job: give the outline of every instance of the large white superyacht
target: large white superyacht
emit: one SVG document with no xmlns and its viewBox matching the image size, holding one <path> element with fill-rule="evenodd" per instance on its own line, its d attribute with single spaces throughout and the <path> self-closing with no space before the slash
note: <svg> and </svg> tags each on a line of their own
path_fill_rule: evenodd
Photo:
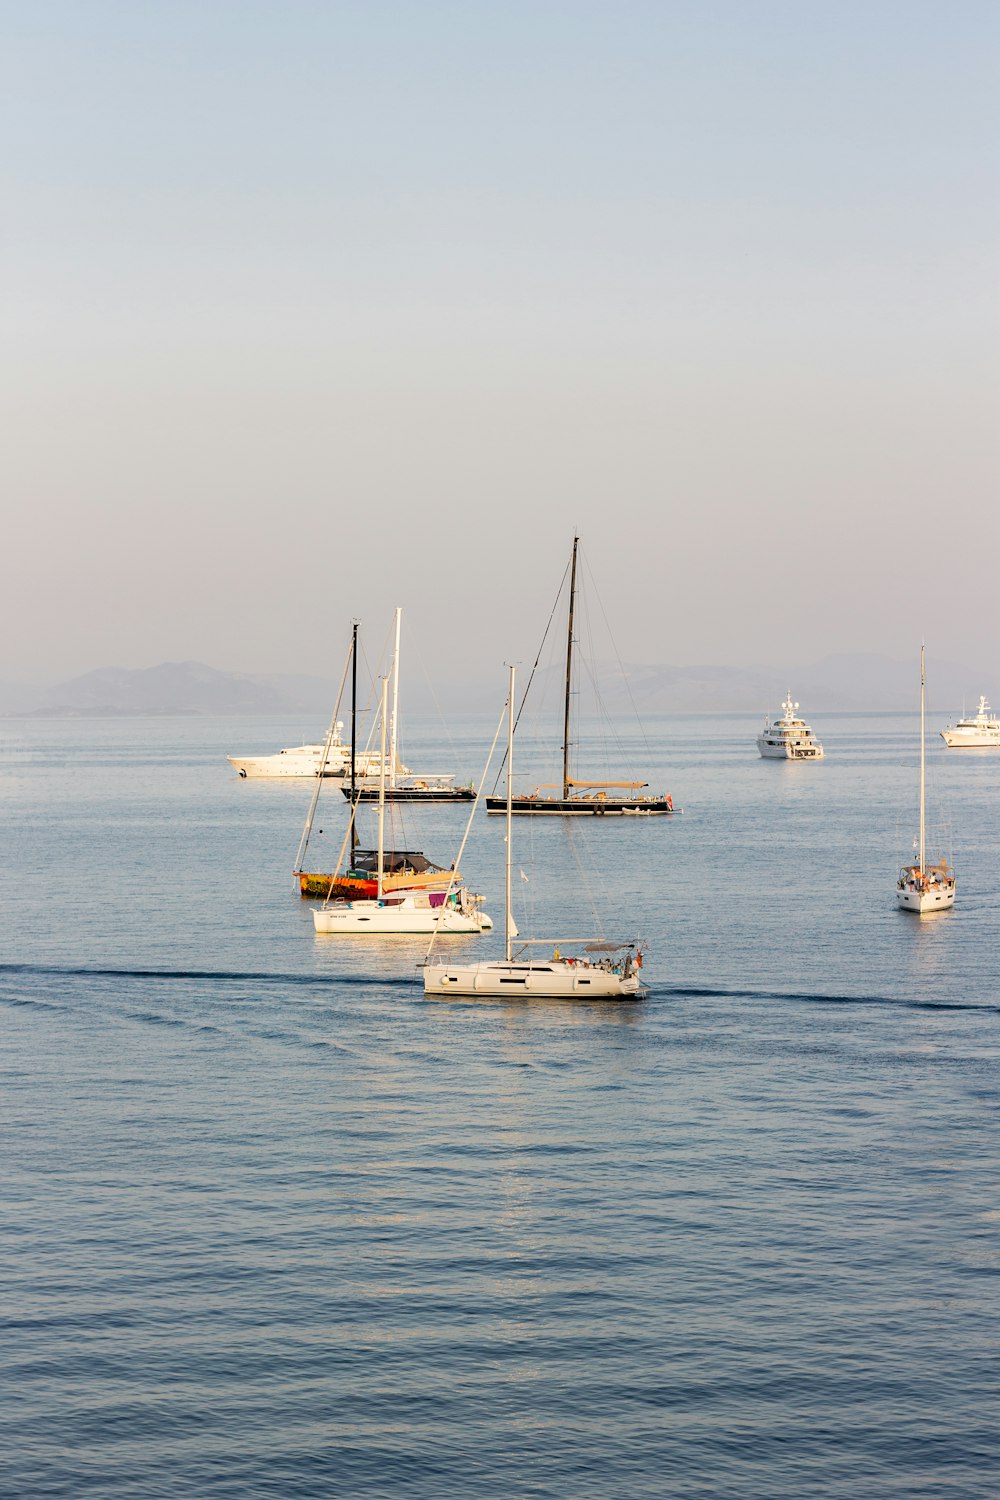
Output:
<svg viewBox="0 0 1000 1500">
<path fill-rule="evenodd" d="M 273 754 L 259 757 L 226 757 L 241 778 L 316 777 L 322 772 L 323 777 L 345 778 L 350 770 L 350 745 L 344 743 L 341 734 L 344 722 L 337 720 L 328 741 L 285 748 Z M 360 751 L 356 753 L 357 774 L 378 779 L 380 759 L 377 752 Z M 407 768 L 397 762 L 395 769 L 400 774 L 409 774 Z"/>
<path fill-rule="evenodd" d="M 823 746 L 815 737 L 810 726 L 797 716 L 799 703 L 792 701 L 790 693 L 781 705 L 784 711 L 783 717 L 772 722 L 765 719 L 765 727 L 756 740 L 761 757 L 799 760 L 814 760 L 824 757 Z"/>
<path fill-rule="evenodd" d="M 940 733 L 948 748 L 981 748 L 1000 747 L 1000 720 L 995 715 L 985 696 L 981 694 L 977 713 L 973 716 L 960 719 L 953 726 L 949 726 Z"/>
</svg>

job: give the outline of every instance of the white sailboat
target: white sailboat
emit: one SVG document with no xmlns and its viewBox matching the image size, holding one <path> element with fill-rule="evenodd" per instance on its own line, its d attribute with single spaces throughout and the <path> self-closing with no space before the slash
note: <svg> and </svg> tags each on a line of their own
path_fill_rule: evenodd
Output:
<svg viewBox="0 0 1000 1500">
<path fill-rule="evenodd" d="M 459 884 L 450 883 L 445 889 L 405 888 L 385 889 L 386 734 L 388 683 L 384 677 L 382 683 L 380 779 L 377 846 L 376 891 L 374 899 L 329 900 L 313 911 L 314 931 L 323 934 L 478 934 L 493 927 L 492 919 L 482 909 L 482 898 Z"/>
<path fill-rule="evenodd" d="M 935 863 L 927 864 L 925 846 L 925 649 L 921 644 L 919 807 L 919 841 L 917 862 L 901 868 L 897 881 L 897 901 L 900 908 L 922 914 L 945 910 L 954 904 L 956 889 L 956 876 L 944 856 Z"/>
<path fill-rule="evenodd" d="M 515 997 L 586 1000 L 633 1000 L 646 997 L 641 982 L 642 953 L 639 943 L 612 943 L 587 939 L 531 940 L 520 942 L 516 956 L 512 943 L 517 934 L 512 912 L 512 778 L 515 668 L 509 668 L 505 873 L 505 944 L 504 959 L 474 963 L 425 963 L 423 973 L 425 994 L 493 997 L 508 999 Z M 552 956 L 535 958 L 522 956 L 529 947 L 550 947 Z M 564 948 L 580 949 L 581 956 L 563 954 Z"/>
</svg>

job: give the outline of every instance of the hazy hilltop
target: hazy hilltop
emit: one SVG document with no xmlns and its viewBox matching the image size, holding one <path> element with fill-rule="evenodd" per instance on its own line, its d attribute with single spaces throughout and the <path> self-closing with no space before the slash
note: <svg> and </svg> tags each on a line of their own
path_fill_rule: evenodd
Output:
<svg viewBox="0 0 1000 1500">
<path fill-rule="evenodd" d="M 763 712 L 776 710 L 789 689 L 808 715 L 825 711 L 895 711 L 915 708 L 918 696 L 918 663 L 869 654 L 844 654 L 790 671 L 779 667 L 631 665 L 596 669 L 605 708 L 625 710 L 632 701 L 641 712 Z M 195 662 L 178 662 L 141 669 L 103 668 L 52 686 L 0 684 L 0 713 L 5 716 L 70 717 L 309 714 L 315 718 L 317 731 L 329 720 L 337 684 L 331 679 L 307 675 L 234 673 Z M 439 707 L 450 712 L 492 710 L 503 694 L 503 673 L 499 665 L 491 680 L 439 684 L 433 700 L 418 680 L 405 685 L 405 705 L 416 712 Z M 932 658 L 928 660 L 928 700 L 939 710 L 955 711 L 974 704 L 982 691 L 1000 699 L 1000 690 L 987 672 Z M 549 667 L 535 689 L 547 698 L 561 689 L 561 668 Z M 580 674 L 581 707 L 588 707 L 587 673 Z"/>
<path fill-rule="evenodd" d="M 919 662 L 901 661 L 874 654 L 855 653 L 829 656 L 814 664 L 793 669 L 774 667 L 700 667 L 644 666 L 627 668 L 627 681 L 636 705 L 654 711 L 764 711 L 777 709 L 788 690 L 806 711 L 895 711 L 915 708 L 919 697 Z M 989 675 L 953 662 L 927 658 L 928 701 L 942 708 L 960 708 L 963 703 L 974 704 L 980 693 L 994 691 Z M 604 692 L 605 700 L 618 702 L 622 692 Z"/>
<path fill-rule="evenodd" d="M 74 717 L 281 714 L 304 711 L 328 716 L 335 687 L 327 679 L 289 674 L 259 675 L 228 672 L 196 662 L 179 662 L 142 669 L 102 668 L 47 688 L 0 684 L 0 713 L 38 717 Z"/>
</svg>

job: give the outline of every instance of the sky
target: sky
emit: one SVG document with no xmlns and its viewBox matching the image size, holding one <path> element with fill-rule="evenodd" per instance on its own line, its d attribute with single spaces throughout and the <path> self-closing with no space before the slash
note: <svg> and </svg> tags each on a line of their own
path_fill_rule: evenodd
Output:
<svg viewBox="0 0 1000 1500">
<path fill-rule="evenodd" d="M 840 651 L 912 656 L 925 635 L 930 652 L 997 671 L 1000 442 L 1000 8 L 991 0 L 656 0 L 420 0 L 145 0 L 0 3 L 0 119 L 4 135 L 0 400 L 4 545 L 0 551 L 0 678 L 54 680 L 97 668 L 193 659 L 240 672 L 339 672 L 352 616 L 382 636 L 398 603 L 415 650 L 444 653 L 443 672 L 469 681 L 533 657 L 577 530 L 619 653 L 628 663 L 800 665 Z"/>
</svg>

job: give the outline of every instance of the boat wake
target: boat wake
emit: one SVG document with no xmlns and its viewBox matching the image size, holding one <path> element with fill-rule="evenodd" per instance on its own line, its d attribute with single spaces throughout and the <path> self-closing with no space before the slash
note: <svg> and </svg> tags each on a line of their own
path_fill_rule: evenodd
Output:
<svg viewBox="0 0 1000 1500">
<path fill-rule="evenodd" d="M 677 986 L 656 986 L 659 997 L 762 1001 L 766 1002 L 867 1007 L 889 1007 L 918 1010 L 969 1011 L 1000 1014 L 1000 1005 L 984 1002 L 925 1000 L 887 995 L 860 995 L 813 992 L 790 992 L 761 989 Z"/>
<path fill-rule="evenodd" d="M 419 978 L 334 973 L 324 974 L 301 974 L 264 971 L 141 968 L 39 965 L 26 963 L 0 964 L 0 979 L 22 975 L 71 978 L 180 981 L 201 981 L 231 983 L 257 983 L 280 984 L 304 988 L 322 988 L 354 986 L 361 988 L 395 988 L 420 984 Z"/>
</svg>

